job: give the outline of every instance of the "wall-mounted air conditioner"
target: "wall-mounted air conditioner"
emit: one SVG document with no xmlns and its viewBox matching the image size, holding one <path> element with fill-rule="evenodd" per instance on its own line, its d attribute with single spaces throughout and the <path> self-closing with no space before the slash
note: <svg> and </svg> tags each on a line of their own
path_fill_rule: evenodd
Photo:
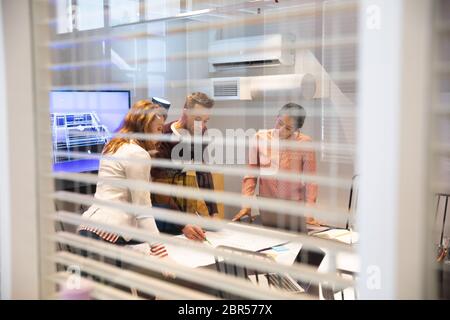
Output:
<svg viewBox="0 0 450 320">
<path fill-rule="evenodd" d="M 253 99 L 265 98 L 288 97 L 295 97 L 303 99 L 311 99 L 315 96 L 317 87 L 316 80 L 314 76 L 308 73 L 303 74 L 292 74 L 272 75 L 251 77 L 251 94 Z"/>
<path fill-rule="evenodd" d="M 250 37 L 226 39 L 216 41 L 209 43 L 209 68 L 210 72 L 216 72 L 230 69 L 256 67 L 279 66 L 284 65 L 288 66 L 294 64 L 295 60 L 294 37 L 290 35 L 274 34 Z"/>
</svg>

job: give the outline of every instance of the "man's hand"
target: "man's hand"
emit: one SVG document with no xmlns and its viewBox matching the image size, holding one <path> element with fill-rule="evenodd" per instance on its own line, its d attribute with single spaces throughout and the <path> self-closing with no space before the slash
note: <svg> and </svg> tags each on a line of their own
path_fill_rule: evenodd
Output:
<svg viewBox="0 0 450 320">
<path fill-rule="evenodd" d="M 243 217 L 248 215 L 251 222 L 254 221 L 255 218 L 251 216 L 251 208 L 243 208 L 236 214 L 232 220 L 233 222 L 238 221 Z"/>
<path fill-rule="evenodd" d="M 183 234 L 189 239 L 199 241 L 204 241 L 205 239 L 205 233 L 203 229 L 201 227 L 193 225 L 186 225 L 182 230 Z"/>
</svg>

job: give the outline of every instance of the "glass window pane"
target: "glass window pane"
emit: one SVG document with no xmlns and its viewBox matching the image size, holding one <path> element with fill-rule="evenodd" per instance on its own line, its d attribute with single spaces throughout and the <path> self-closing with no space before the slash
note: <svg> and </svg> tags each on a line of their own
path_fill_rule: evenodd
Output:
<svg viewBox="0 0 450 320">
<path fill-rule="evenodd" d="M 104 7 L 103 0 L 78 0 L 76 9 L 77 13 L 77 28 L 79 31 L 90 30 L 104 27 Z"/>
<path fill-rule="evenodd" d="M 71 0 L 59 0 L 55 2 L 56 20 L 56 29 L 58 34 L 72 32 L 73 30 L 73 9 L 72 5 Z"/>
<path fill-rule="evenodd" d="M 159 18 L 172 16 L 180 13 L 180 0 L 146 0 L 145 4 L 146 10 L 146 19 L 155 19 Z"/>
<path fill-rule="evenodd" d="M 138 22 L 140 18 L 140 0 L 109 0 L 110 8 L 110 25 L 112 26 L 130 23 Z"/>
</svg>

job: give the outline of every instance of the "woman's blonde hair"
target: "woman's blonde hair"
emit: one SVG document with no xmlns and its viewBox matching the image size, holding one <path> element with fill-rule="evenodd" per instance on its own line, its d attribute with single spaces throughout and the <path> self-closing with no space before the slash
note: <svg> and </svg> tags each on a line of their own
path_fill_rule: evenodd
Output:
<svg viewBox="0 0 450 320">
<path fill-rule="evenodd" d="M 140 100 L 135 103 L 125 117 L 121 127 L 117 132 L 121 134 L 134 133 L 151 133 L 151 123 L 156 118 L 167 118 L 166 110 L 148 100 Z M 137 144 L 146 150 L 149 151 L 156 149 L 158 143 L 154 141 L 148 140 L 133 139 L 125 137 L 115 137 L 108 142 L 105 146 L 102 153 L 105 154 L 114 154 L 123 144 L 131 142 L 129 140 L 135 140 Z"/>
</svg>

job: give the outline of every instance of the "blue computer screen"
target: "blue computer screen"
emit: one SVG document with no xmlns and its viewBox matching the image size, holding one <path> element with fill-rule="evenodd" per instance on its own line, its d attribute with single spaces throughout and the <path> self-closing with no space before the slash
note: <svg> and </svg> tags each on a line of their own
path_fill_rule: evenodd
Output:
<svg viewBox="0 0 450 320">
<path fill-rule="evenodd" d="M 93 154 L 101 153 L 103 147 L 110 137 L 111 133 L 116 132 L 120 127 L 124 118 L 130 107 L 130 91 L 52 91 L 50 94 L 50 111 L 52 135 L 53 154 L 53 171 L 81 172 L 92 171 L 98 170 L 99 163 L 99 159 L 82 159 L 69 154 L 72 153 L 82 153 Z"/>
</svg>

